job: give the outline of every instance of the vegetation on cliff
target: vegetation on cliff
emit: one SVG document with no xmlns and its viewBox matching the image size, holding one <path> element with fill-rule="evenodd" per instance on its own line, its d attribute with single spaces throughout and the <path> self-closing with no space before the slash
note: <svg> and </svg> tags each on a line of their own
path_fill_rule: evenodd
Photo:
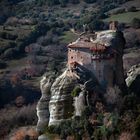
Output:
<svg viewBox="0 0 140 140">
<path fill-rule="evenodd" d="M 48 74 L 57 77 L 63 70 L 65 66 L 66 54 L 67 51 L 65 45 L 76 39 L 83 30 L 83 24 L 87 25 L 88 31 L 93 32 L 96 30 L 108 29 L 108 22 L 112 19 L 120 20 L 120 29 L 123 30 L 126 38 L 126 47 L 129 48 L 124 55 L 126 72 L 132 64 L 133 65 L 140 62 L 138 50 L 140 45 L 139 30 L 140 25 L 139 20 L 139 0 L 131 1 L 127 0 L 77 0 L 2 0 L 0 2 L 0 109 L 1 116 L 0 119 L 0 137 L 5 137 L 12 129 L 28 125 L 34 125 L 37 123 L 37 119 L 35 111 L 35 104 L 40 97 L 39 82 L 42 75 L 47 71 Z M 123 138 L 127 136 L 131 137 L 130 135 L 135 133 L 139 136 L 139 95 L 132 92 L 122 97 L 123 101 L 121 113 L 122 113 L 119 117 L 116 130 L 110 133 L 118 133 L 123 131 L 121 130 L 127 130 L 119 136 Z M 68 124 L 71 125 L 80 122 L 82 126 L 77 126 L 81 134 L 84 130 L 86 136 L 91 132 L 86 132 L 84 127 L 85 123 L 91 123 L 86 121 L 84 123 L 84 118 L 72 119 Z M 96 138 L 101 137 L 101 131 L 108 134 L 104 126 L 99 129 L 92 128 L 94 134 L 90 134 L 89 136 L 96 135 Z M 80 137 L 75 128 L 70 128 L 70 134 L 76 137 Z M 64 129 L 62 129 L 63 136 L 69 134 L 69 130 L 68 129 L 65 135 Z M 64 128 L 68 128 L 64 121 Z M 135 48 L 131 50 L 132 47 L 137 47 L 135 52 Z M 99 119 L 103 115 L 99 114 Z M 133 15 L 135 15 L 135 19 L 133 19 Z M 123 15 L 123 21 L 121 18 Z M 27 134 L 23 133 L 21 134 L 25 135 Z M 90 129 L 91 124 L 89 126 Z"/>
</svg>

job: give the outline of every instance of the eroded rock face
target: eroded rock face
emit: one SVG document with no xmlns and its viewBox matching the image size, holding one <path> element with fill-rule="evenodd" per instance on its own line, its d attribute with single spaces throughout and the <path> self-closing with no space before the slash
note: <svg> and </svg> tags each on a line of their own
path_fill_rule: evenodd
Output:
<svg viewBox="0 0 140 140">
<path fill-rule="evenodd" d="M 49 112 L 49 103 L 51 95 L 50 93 L 50 89 L 52 85 L 53 81 L 53 78 L 52 77 L 46 78 L 46 76 L 44 76 L 40 82 L 40 87 L 42 95 L 37 105 L 37 114 L 38 118 L 37 129 L 39 132 L 43 132 L 46 126 L 48 125 L 50 113 Z"/>
<path fill-rule="evenodd" d="M 79 96 L 75 97 L 74 100 L 75 114 L 75 116 L 81 116 L 83 111 L 84 111 L 84 108 L 86 104 L 85 103 L 85 94 L 82 90 L 82 92 L 80 92 Z"/>
<path fill-rule="evenodd" d="M 76 79 L 74 75 L 68 70 L 65 70 L 64 73 L 55 79 L 51 76 L 52 77 L 48 77 L 44 76 L 40 82 L 40 87 L 42 95 L 38 103 L 37 108 L 37 113 L 38 119 L 37 130 L 42 133 L 47 126 L 49 125 L 58 124 L 61 120 L 66 119 L 72 116 L 73 109 L 72 106 L 73 98 L 72 100 L 71 92 L 73 89 L 76 83 Z"/>
<path fill-rule="evenodd" d="M 67 69 L 64 73 L 57 78 L 56 79 L 53 84 L 51 88 L 51 96 L 49 104 L 49 110 L 50 114 L 49 125 L 53 125 L 58 124 L 61 120 L 66 119 L 72 116 L 73 109 L 72 108 L 72 104 L 73 100 L 71 94 L 71 92 L 75 86 L 76 82 L 76 79 L 71 75 L 69 74 L 72 73 L 68 70 Z"/>
</svg>

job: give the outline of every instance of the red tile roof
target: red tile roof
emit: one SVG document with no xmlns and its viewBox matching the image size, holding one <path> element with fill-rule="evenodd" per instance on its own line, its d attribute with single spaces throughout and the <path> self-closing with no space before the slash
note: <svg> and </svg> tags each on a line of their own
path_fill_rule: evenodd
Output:
<svg viewBox="0 0 140 140">
<path fill-rule="evenodd" d="M 81 40 L 80 41 L 74 42 L 68 45 L 69 48 L 87 48 L 93 51 L 101 51 L 106 49 L 106 46 L 101 44 L 96 44 L 98 43 L 94 44 L 93 42 Z"/>
</svg>

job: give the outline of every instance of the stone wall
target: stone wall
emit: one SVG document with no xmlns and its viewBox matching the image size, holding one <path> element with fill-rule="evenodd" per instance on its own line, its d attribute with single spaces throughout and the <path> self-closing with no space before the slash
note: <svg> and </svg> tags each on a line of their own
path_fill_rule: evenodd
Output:
<svg viewBox="0 0 140 140">
<path fill-rule="evenodd" d="M 73 62 L 77 62 L 82 65 L 86 65 L 91 63 L 91 53 L 89 49 L 85 48 L 69 48 L 68 51 L 68 65 L 70 68 L 70 64 Z"/>
</svg>

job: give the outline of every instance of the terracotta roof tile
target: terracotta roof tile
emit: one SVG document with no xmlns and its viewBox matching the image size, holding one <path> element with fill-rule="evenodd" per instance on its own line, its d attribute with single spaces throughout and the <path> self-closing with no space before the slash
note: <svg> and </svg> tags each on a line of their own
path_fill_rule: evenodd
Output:
<svg viewBox="0 0 140 140">
<path fill-rule="evenodd" d="M 101 51 L 99 50 L 105 50 L 106 49 L 105 45 L 94 43 L 89 41 L 85 41 L 81 40 L 82 41 L 77 41 L 72 43 L 67 46 L 70 48 L 87 48 L 94 51 L 99 51 L 97 50 Z"/>
</svg>

